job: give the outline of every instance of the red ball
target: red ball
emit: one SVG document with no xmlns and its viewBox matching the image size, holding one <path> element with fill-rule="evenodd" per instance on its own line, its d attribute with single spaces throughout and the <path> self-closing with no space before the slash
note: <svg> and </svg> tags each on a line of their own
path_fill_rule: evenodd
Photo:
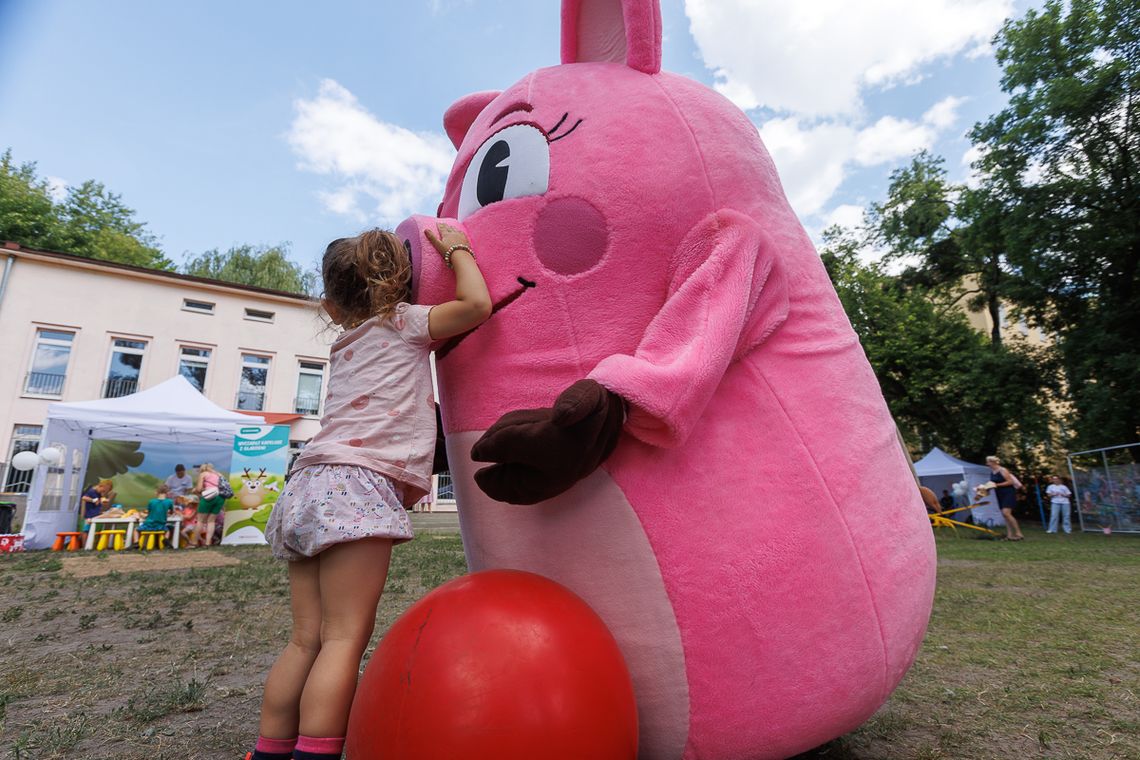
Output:
<svg viewBox="0 0 1140 760">
<path fill-rule="evenodd" d="M 415 604 L 398 619 L 377 647 L 360 682 L 350 714 L 346 750 L 348 760 L 484 760 L 633 760 L 637 755 L 637 712 L 630 675 L 616 642 L 599 616 L 581 599 L 561 585 L 539 575 L 513 570 L 493 570 L 468 575 L 443 584 Z"/>
</svg>

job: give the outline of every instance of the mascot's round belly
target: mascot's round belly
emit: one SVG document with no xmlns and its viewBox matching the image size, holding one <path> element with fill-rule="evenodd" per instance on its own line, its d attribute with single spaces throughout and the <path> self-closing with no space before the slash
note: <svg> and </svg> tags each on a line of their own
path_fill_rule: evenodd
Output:
<svg viewBox="0 0 1140 760">
<path fill-rule="evenodd" d="M 746 395 L 756 413 L 741 420 L 734 404 L 712 402 L 684 449 L 662 450 L 626 439 L 605 466 L 558 498 L 529 507 L 496 503 L 474 487 L 470 448 L 481 432 L 455 433 L 447 438 L 469 568 L 518 568 L 546 575 L 574 589 L 600 613 L 624 650 L 638 696 L 643 758 L 781 758 L 817 745 L 864 722 L 897 685 L 922 641 L 933 567 L 923 543 L 897 546 L 898 536 L 925 529 L 913 487 L 882 488 L 893 469 L 907 476 L 907 466 L 892 436 L 882 436 L 865 450 L 880 450 L 883 458 L 863 482 L 829 484 L 815 461 L 827 448 L 810 449 L 753 361 L 740 364 L 727 376 L 718 396 Z M 781 456 L 748 455 L 752 426 L 760 426 Z M 834 433 L 843 439 L 843 421 L 836 421 Z"/>
</svg>

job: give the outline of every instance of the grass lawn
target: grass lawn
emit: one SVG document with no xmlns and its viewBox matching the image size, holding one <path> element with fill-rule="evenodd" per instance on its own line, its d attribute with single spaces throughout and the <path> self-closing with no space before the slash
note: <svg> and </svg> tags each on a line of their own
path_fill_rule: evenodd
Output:
<svg viewBox="0 0 1140 760">
<path fill-rule="evenodd" d="M 287 589 L 283 569 L 263 547 L 236 547 L 184 553 L 232 564 L 130 572 L 122 556 L 36 553 L 0 557 L 0 757 L 25 759 L 77 757 L 134 759 L 239 758 L 255 736 L 261 680 L 287 635 Z M 859 730 L 801 758 L 1140 758 L 1140 536 L 1047 536 L 1031 529 L 1021 544 L 939 536 L 939 583 L 933 618 L 919 659 L 890 701 Z M 464 571 L 462 549 L 456 534 L 434 532 L 397 549 L 376 636 L 425 591 Z"/>
</svg>

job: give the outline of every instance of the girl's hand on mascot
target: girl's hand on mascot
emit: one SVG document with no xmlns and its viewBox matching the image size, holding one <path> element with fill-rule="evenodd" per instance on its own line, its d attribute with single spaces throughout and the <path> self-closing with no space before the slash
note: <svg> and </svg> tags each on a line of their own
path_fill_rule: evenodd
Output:
<svg viewBox="0 0 1140 760">
<path fill-rule="evenodd" d="M 469 239 L 462 231 L 441 222 L 438 226 L 438 237 L 430 228 L 425 230 L 425 235 L 434 248 L 441 256 L 445 254 L 447 250 L 457 245 L 470 245 Z"/>
</svg>

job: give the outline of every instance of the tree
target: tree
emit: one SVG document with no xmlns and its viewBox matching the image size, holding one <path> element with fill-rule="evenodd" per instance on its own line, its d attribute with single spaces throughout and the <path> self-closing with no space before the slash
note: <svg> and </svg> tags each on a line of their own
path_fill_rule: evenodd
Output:
<svg viewBox="0 0 1140 760">
<path fill-rule="evenodd" d="M 925 451 L 935 444 L 974 462 L 997 451 L 1003 443 L 1013 448 L 1026 465 L 1036 447 L 1050 436 L 1049 413 L 1042 391 L 1043 376 L 1036 357 L 1027 352 L 992 346 L 984 336 L 971 328 L 961 310 L 944 308 L 928 296 L 927 290 L 885 273 L 882 264 L 860 262 L 861 241 L 837 227 L 827 230 L 821 256 L 879 382 L 888 405 L 910 449 Z"/>
<path fill-rule="evenodd" d="M 1006 200 L 1005 238 L 1008 259 L 1019 275 L 1008 292 L 1024 311 L 1055 336 L 1076 412 L 1077 444 L 1088 447 L 1131 442 L 1140 438 L 1140 92 L 1140 3 L 1135 0 L 1048 0 L 1042 8 L 1005 23 L 997 38 L 997 59 L 1003 70 L 1002 89 L 1009 94 L 1009 106 L 974 128 L 972 138 L 985 152 L 981 164 Z"/>
<path fill-rule="evenodd" d="M 312 293 L 315 287 L 316 277 L 314 273 L 304 271 L 302 267 L 288 259 L 288 244 L 273 246 L 252 246 L 247 244 L 233 247 L 223 253 L 216 249 L 208 251 L 186 263 L 183 270 L 185 274 L 294 293 Z"/>
<path fill-rule="evenodd" d="M 59 219 L 56 214 L 48 183 L 37 177 L 35 163 L 15 164 L 9 149 L 0 156 L 0 239 L 44 247 L 58 238 Z"/>
<path fill-rule="evenodd" d="M 0 156 L 0 239 L 14 241 L 30 247 L 60 251 L 80 256 L 163 270 L 173 270 L 173 263 L 164 256 L 152 234 L 135 217 L 135 212 L 124 204 L 119 196 L 106 190 L 101 183 L 90 181 L 69 188 L 64 199 L 58 202 L 53 199 L 48 181 L 37 177 L 35 163 L 15 164 L 10 149 Z"/>
<path fill-rule="evenodd" d="M 1005 259 L 1004 209 L 994 188 L 988 184 L 975 188 L 949 183 L 942 158 L 923 151 L 916 155 L 909 165 L 892 172 L 887 201 L 872 206 L 867 219 L 867 228 L 873 241 L 887 247 L 887 260 L 910 262 L 902 274 L 903 283 L 924 288 L 950 308 L 963 299 L 972 311 L 986 310 L 991 320 L 990 342 L 996 347 L 1002 344 L 1002 303 L 1010 287 L 1010 275 Z"/>
</svg>

